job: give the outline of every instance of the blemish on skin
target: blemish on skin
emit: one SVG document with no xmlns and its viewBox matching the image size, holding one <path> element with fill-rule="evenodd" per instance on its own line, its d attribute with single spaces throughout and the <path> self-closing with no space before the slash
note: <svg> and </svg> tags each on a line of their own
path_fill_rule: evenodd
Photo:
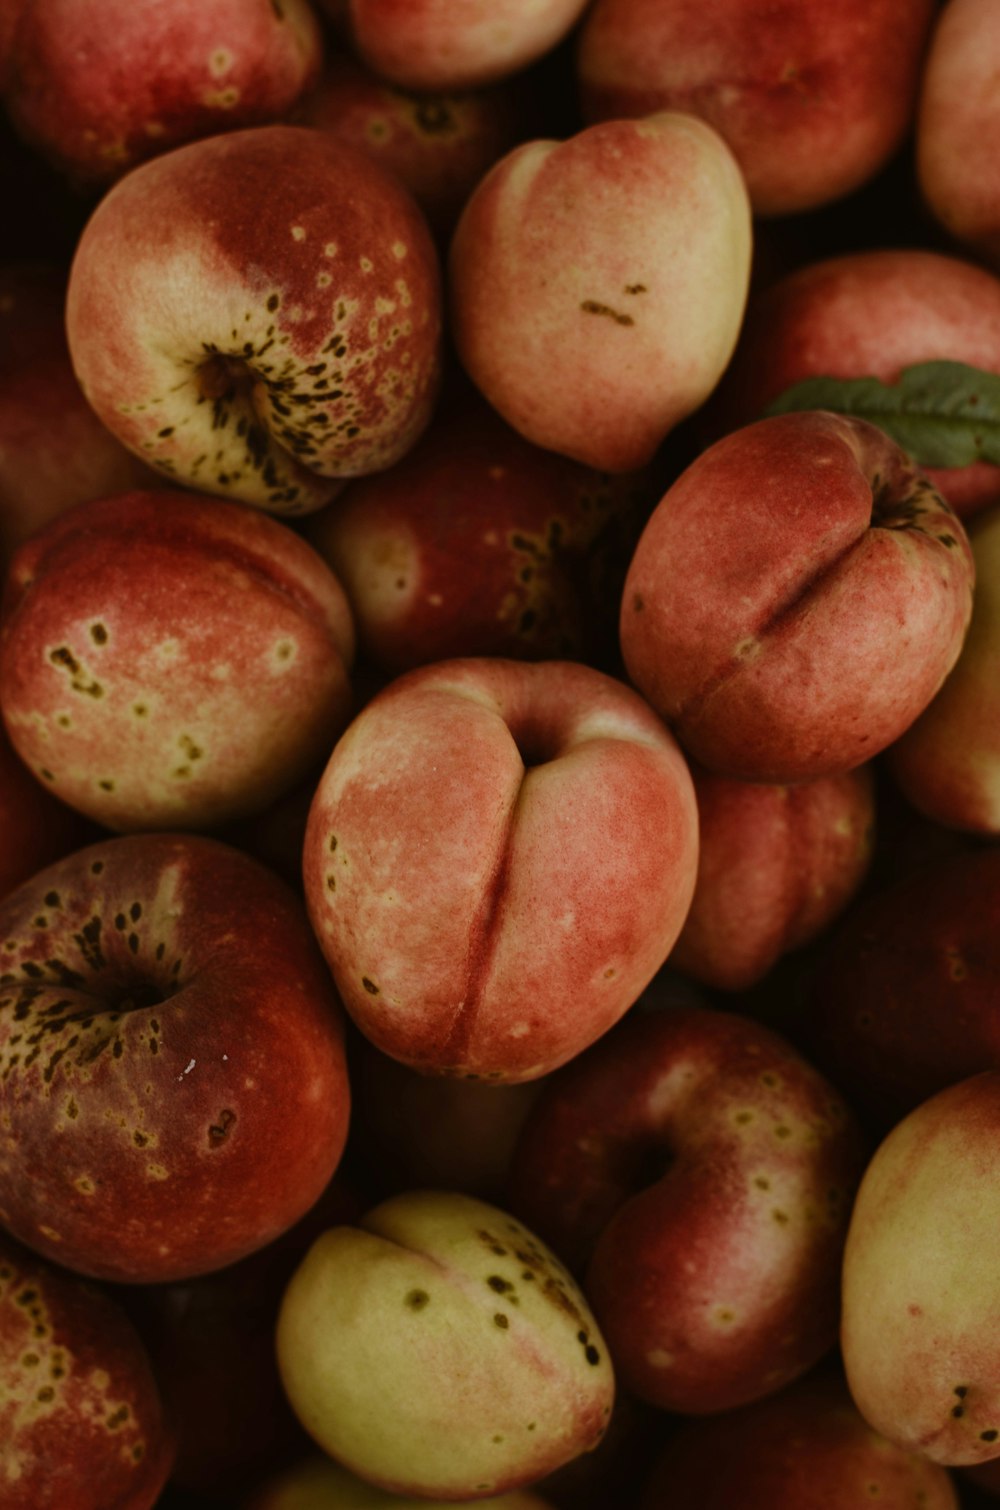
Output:
<svg viewBox="0 0 1000 1510">
<path fill-rule="evenodd" d="M 233 57 L 230 51 L 224 48 L 219 48 L 210 54 L 208 62 L 209 70 L 213 77 L 219 78 L 229 70 L 233 62 Z"/>
<path fill-rule="evenodd" d="M 359 265 L 362 272 L 367 274 L 373 271 L 373 262 L 366 256 L 361 256 L 359 259 Z"/>
<path fill-rule="evenodd" d="M 107 628 L 103 623 L 97 622 L 90 626 L 90 634 L 93 641 L 96 645 L 102 646 L 107 643 L 109 637 Z"/>
<path fill-rule="evenodd" d="M 988 1443 L 996 1441 L 1000 1432 L 996 1429 L 987 1429 L 979 1434 L 980 1440 Z"/>
<path fill-rule="evenodd" d="M 632 316 L 616 310 L 610 306 L 597 300 L 588 299 L 581 302 L 580 306 L 581 312 L 607 317 L 617 324 L 624 326 L 632 326 L 635 322 Z"/>
<path fill-rule="evenodd" d="M 404 1298 L 404 1302 L 407 1308 L 415 1312 L 422 1310 L 429 1304 L 430 1298 L 429 1294 L 425 1290 L 419 1289 L 413 1289 L 407 1293 Z"/>
<path fill-rule="evenodd" d="M 369 995 L 376 996 L 380 994 L 380 989 L 371 979 L 366 976 L 362 978 L 362 984 L 365 990 Z"/>
<path fill-rule="evenodd" d="M 403 260 L 407 255 L 407 246 L 399 240 L 393 243 L 391 248 L 392 254 L 397 260 Z"/>
<path fill-rule="evenodd" d="M 306 239 L 306 232 L 305 228 L 299 225 L 292 225 L 291 230 L 292 239 L 300 243 Z"/>
<path fill-rule="evenodd" d="M 494 1313 L 493 1318 L 493 1322 L 496 1327 L 500 1329 L 505 1330 L 509 1328 L 509 1320 L 507 1316 L 502 1313 Z"/>
<path fill-rule="evenodd" d="M 178 1082 L 182 1081 L 194 1068 L 196 1064 L 196 1059 L 191 1058 L 182 1073 L 177 1078 Z"/>
</svg>

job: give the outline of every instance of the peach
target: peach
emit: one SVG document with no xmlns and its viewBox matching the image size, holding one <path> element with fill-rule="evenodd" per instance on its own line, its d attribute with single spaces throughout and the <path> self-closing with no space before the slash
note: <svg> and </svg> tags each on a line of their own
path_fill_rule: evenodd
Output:
<svg viewBox="0 0 1000 1510">
<path fill-rule="evenodd" d="M 809 1052 L 881 1133 L 934 1092 L 984 1069 L 1000 1069 L 1000 1020 L 995 983 L 1000 975 L 1000 850 L 978 848 L 934 859 L 864 899 L 832 934 L 818 962 L 802 1031 Z"/>
<path fill-rule="evenodd" d="M 638 121 L 609 121 L 560 141 L 537 140 L 518 147 L 494 166 L 473 192 L 458 224 L 450 251 L 451 320 L 456 349 L 471 378 L 498 412 L 530 441 L 602 470 L 625 471 L 647 465 L 667 433 L 708 398 L 733 352 L 747 295 L 751 235 L 749 206 L 741 174 L 720 136 L 694 116 L 663 112 Z"/>
<path fill-rule="evenodd" d="M 756 215 L 786 215 L 817 207 L 856 189 L 876 174 L 902 145 L 914 114 L 923 51 L 935 9 L 934 0 L 845 0 L 834 13 L 814 0 L 717 0 L 709 7 L 700 0 L 596 0 L 586 15 L 579 39 L 578 68 L 584 112 L 589 120 L 639 116 L 666 109 L 689 111 L 704 118 L 726 139 L 743 171 Z"/>
<path fill-rule="evenodd" d="M 285 1290 L 277 1327 L 277 1352 L 286 1392 L 303 1424 L 324 1450 L 353 1472 L 382 1488 L 423 1498 L 475 1499 L 526 1486 L 598 1444 L 605 1430 L 614 1398 L 614 1379 L 607 1349 L 581 1292 L 553 1255 L 518 1222 L 496 1207 L 457 1193 L 418 1191 L 397 1196 L 370 1210 L 357 1225 L 332 1228 L 316 1240 Z"/>
<path fill-rule="evenodd" d="M 524 128 L 524 101 L 511 85 L 503 83 L 457 93 L 414 91 L 391 84 L 348 53 L 333 55 L 327 62 L 315 89 L 310 92 L 298 116 L 302 122 L 331 132 L 367 152 L 402 181 L 426 215 L 433 230 L 441 240 L 449 236 L 469 194 L 486 171 L 528 133 Z"/>
<path fill-rule="evenodd" d="M 691 776 L 672 736 L 637 694 L 599 671 L 569 662 L 528 663 L 469 658 L 418 669 L 398 679 L 370 702 L 337 743 L 316 793 L 307 826 L 304 860 L 305 897 L 317 935 L 350 1016 L 378 1048 L 420 1071 L 513 1081 L 538 1078 L 591 1043 L 627 1010 L 666 958 L 690 903 L 697 860 L 697 823 Z"/>
<path fill-rule="evenodd" d="M 757 782 L 799 782 L 853 769 L 893 742 L 929 703 L 959 655 L 971 614 L 974 565 L 967 537 L 957 518 L 897 445 L 867 421 L 808 411 L 767 418 L 729 434 L 704 451 L 670 487 L 643 532 L 628 571 L 621 611 L 621 647 L 627 670 L 637 687 L 666 718 L 691 756 L 719 774 Z"/>
<path fill-rule="evenodd" d="M 174 1443 L 148 1356 L 122 1309 L 103 1291 L 49 1264 L 2 1235 L 0 1239 L 0 1503 L 8 1510 L 144 1510 L 157 1504 L 173 1463 Z"/>
<path fill-rule="evenodd" d="M 998 1255 L 995 1239 L 1000 1210 L 993 1152 L 1000 1129 L 1000 1072 L 989 1070 L 949 1087 L 923 1102 L 894 1127 L 872 1156 L 856 1197 L 844 1254 L 841 1343 L 848 1383 L 859 1410 L 874 1429 L 903 1448 L 945 1465 L 971 1465 L 1000 1456 L 1000 1330 L 997 1317 Z"/>
<path fill-rule="evenodd" d="M 937 17 L 925 60 L 915 125 L 915 156 L 917 177 L 925 202 L 934 216 L 950 235 L 994 266 L 1000 267 L 1000 183 L 989 141 L 1000 123 L 1000 111 L 994 85 L 1000 58 L 1000 16 L 990 0 L 950 0 Z"/>
<path fill-rule="evenodd" d="M 303 1460 L 269 1482 L 243 1506 L 241 1510 L 457 1510 L 461 1510 L 461 1503 L 481 1505 L 481 1500 L 458 1502 L 452 1499 L 446 1500 L 394 1495 L 362 1480 L 327 1457 L 317 1454 Z M 550 1510 L 550 1503 L 529 1490 L 515 1490 L 509 1493 L 489 1497 L 488 1510 Z"/>
<path fill-rule="evenodd" d="M 483 403 L 454 398 L 406 458 L 383 474 L 351 483 L 334 503 L 307 520 L 305 533 L 344 585 L 357 627 L 360 649 L 371 663 L 390 675 L 439 660 L 472 654 L 532 659 L 563 657 L 610 665 L 614 657 L 617 626 L 614 613 L 627 560 L 649 507 L 650 483 L 642 472 L 613 477 L 530 444 Z"/>
<path fill-rule="evenodd" d="M 812 1367 L 836 1343 L 840 1263 L 851 1202 L 863 1166 L 862 1148 L 854 1117 L 832 1085 L 781 1036 L 744 1016 L 705 1009 L 677 1007 L 663 1011 L 636 1010 L 606 1038 L 548 1079 L 525 1123 L 512 1163 L 509 1205 L 584 1278 L 584 1288 L 606 1338 L 622 1388 L 659 1408 L 696 1416 L 731 1409 L 774 1392 Z"/>
<path fill-rule="evenodd" d="M 699 865 L 692 905 L 670 957 L 670 965 L 708 986 L 729 991 L 745 990 L 763 980 L 780 957 L 819 936 L 848 903 L 863 880 L 871 860 L 875 811 L 872 772 L 868 767 L 795 785 L 769 785 L 737 781 L 692 768 L 699 815 Z"/>
<path fill-rule="evenodd" d="M 1000 647 L 1000 508 L 995 506 L 976 518 L 970 535 L 978 582 L 970 628 L 958 662 L 934 700 L 886 754 L 889 767 L 908 800 L 934 821 L 991 837 L 1000 835 L 1000 690 L 997 686 L 996 668 Z"/>
<path fill-rule="evenodd" d="M 886 1510 L 960 1510 L 956 1488 L 947 1470 L 886 1440 L 866 1424 L 854 1405 L 839 1372 L 824 1370 L 768 1399 L 718 1417 L 688 1424 L 667 1444 L 639 1503 L 638 1510 L 761 1510 L 822 1510 L 873 1503 Z"/>
<path fill-rule="evenodd" d="M 5 570 L 16 546 L 73 504 L 155 482 L 154 475 L 111 434 L 83 397 L 71 366 L 64 330 L 65 275 L 55 267 L 34 263 L 0 267 L 0 569 Z"/>
<path fill-rule="evenodd" d="M 431 417 L 440 360 L 439 262 L 425 222 L 406 190 L 367 155 L 321 130 L 274 124 L 201 139 L 132 169 L 99 202 L 76 247 L 67 296 L 67 329 L 73 364 L 87 398 L 107 426 L 142 459 L 177 482 L 288 515 L 307 512 L 330 500 L 344 478 L 380 469 L 405 454 Z"/>
<path fill-rule="evenodd" d="M 263 808 L 310 771 L 348 719 L 353 630 L 344 591 L 316 553 L 286 526 L 248 507 L 186 493 L 144 492 L 100 500 L 67 512 L 20 548 L 11 569 L 0 627 L 0 706 L 12 742 L 27 765 L 62 800 L 108 827 L 121 830 L 215 825 Z"/>
<path fill-rule="evenodd" d="M 808 262 L 751 296 L 734 358 L 712 399 L 707 417 L 716 431 L 732 429 L 756 419 L 788 389 L 808 378 L 828 377 L 843 379 L 876 378 L 887 387 L 896 384 L 907 367 L 931 361 L 956 362 L 1000 376 L 1000 280 L 987 269 L 966 259 L 922 248 L 891 249 L 877 248 Z M 1000 467 L 978 459 L 963 466 L 922 466 L 954 510 L 965 517 L 991 504 L 1000 490 Z M 918 421 L 909 428 L 910 451 L 927 442 Z"/>
<path fill-rule="evenodd" d="M 236 1261 L 283 1233 L 317 1200 L 337 1166 L 346 1138 L 349 1098 L 340 1007 L 299 901 L 273 874 L 230 847 L 196 836 L 142 834 L 98 842 L 39 872 L 0 903 L 0 933 L 5 941 L 0 989 L 0 1220 L 15 1237 L 54 1260 L 92 1277 L 149 1283 L 204 1273 Z"/>
<path fill-rule="evenodd" d="M 348 0 L 351 40 L 362 57 L 375 72 L 393 83 L 420 90 L 470 89 L 501 79 L 528 66 L 556 46 L 569 32 L 585 9 L 588 0 L 493 0 L 487 5 L 481 0 Z"/>
<path fill-rule="evenodd" d="M 192 139 L 282 119 L 317 77 L 322 57 L 321 29 L 308 0 L 200 0 L 195 4 L 157 0 L 24 0 L 11 49 L 6 104 L 19 133 L 59 168 L 95 188 L 106 184 L 140 161 Z"/>
</svg>

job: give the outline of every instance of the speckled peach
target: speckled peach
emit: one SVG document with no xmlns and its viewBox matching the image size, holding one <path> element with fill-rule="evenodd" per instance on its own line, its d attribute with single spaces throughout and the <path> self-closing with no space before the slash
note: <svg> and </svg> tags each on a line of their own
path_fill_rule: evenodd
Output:
<svg viewBox="0 0 1000 1510">
<path fill-rule="evenodd" d="M 760 784 L 716 776 L 692 766 L 699 816 L 699 870 L 692 904 L 670 959 L 671 966 L 714 988 L 731 991 L 745 990 L 762 980 L 782 956 L 816 938 L 846 906 L 863 881 L 872 857 L 875 817 L 874 786 L 870 767 L 794 785 Z"/>
<path fill-rule="evenodd" d="M 697 827 L 692 780 L 676 743 L 642 699 L 622 684 L 582 664 L 469 658 L 423 667 L 398 679 L 370 702 L 337 743 L 314 797 L 306 832 L 303 878 L 311 919 L 348 1011 L 377 1047 L 420 1071 L 513 1081 L 537 1078 L 599 1037 L 629 1008 L 667 956 L 690 904 L 697 859 Z"/>
<path fill-rule="evenodd" d="M 628 571 L 621 611 L 620 645 L 629 676 L 672 726 L 689 754 L 716 773 L 758 782 L 795 782 L 854 769 L 895 741 L 929 703 L 959 656 L 971 615 L 974 562 L 964 528 L 933 487 L 885 433 L 866 422 L 816 410 L 772 417 L 730 433 L 703 452 L 670 487 L 644 530 Z"/>
<path fill-rule="evenodd" d="M 752 296 L 733 359 L 705 414 L 715 435 L 753 421 L 788 388 L 806 378 L 825 376 L 843 379 L 874 377 L 890 385 L 912 364 L 940 360 L 959 362 L 1000 376 L 1000 277 L 965 258 L 916 247 L 858 251 L 805 264 Z M 1000 492 L 1000 468 L 985 460 L 961 467 L 924 469 L 952 507 L 964 518 L 990 505 Z"/>
<path fill-rule="evenodd" d="M 6 1510 L 147 1510 L 158 1502 L 173 1463 L 174 1445 L 150 1363 L 138 1335 L 116 1303 L 100 1289 L 48 1264 L 4 1236 L 0 1237 L 0 1501 Z"/>
<path fill-rule="evenodd" d="M 946 1089 L 923 1103 L 893 1128 L 869 1162 L 855 1202 L 844 1255 L 841 1348 L 851 1394 L 868 1424 L 898 1445 L 943 1465 L 973 1464 L 1000 1457 L 1000 1340 L 996 1302 L 1000 1271 L 995 1237 L 1000 1210 L 993 1152 L 1000 1129 L 1000 1072 L 987 1071 Z"/>
<path fill-rule="evenodd" d="M 977 582 L 971 625 L 960 658 L 935 699 L 886 754 L 889 767 L 909 801 L 935 822 L 992 837 L 1000 835 L 1000 687 L 996 673 L 1000 656 L 1000 508 L 995 506 L 977 517 L 970 532 Z"/>
<path fill-rule="evenodd" d="M 324 754 L 349 717 L 353 627 L 344 592 L 317 553 L 284 525 L 250 508 L 186 493 L 151 492 L 100 500 L 66 513 L 19 549 L 12 566 L 0 626 L 0 706 L 12 743 L 31 770 L 62 800 L 112 829 L 211 827 L 262 808 L 301 779 Z"/>
<path fill-rule="evenodd" d="M 510 1204 L 579 1273 L 625 1389 L 659 1408 L 696 1416 L 731 1409 L 774 1392 L 813 1366 L 835 1344 L 839 1310 L 839 1269 L 851 1203 L 864 1163 L 855 1118 L 838 1091 L 783 1038 L 746 1016 L 680 1005 L 664 1011 L 635 1011 L 606 1038 L 549 1079 L 527 1120 L 512 1164 Z"/>
<path fill-rule="evenodd" d="M 396 174 L 416 199 L 439 239 L 449 235 L 465 202 L 480 177 L 507 151 L 529 134 L 524 119 L 532 120 L 532 107 L 524 92 L 507 83 L 454 93 L 415 91 L 392 85 L 347 52 L 331 56 L 299 113 L 299 121 L 331 132 L 369 153 L 385 168 Z"/>
<path fill-rule="evenodd" d="M 1000 60 L 1000 14 L 990 0 L 949 0 L 937 19 L 927 53 L 915 123 L 915 161 L 918 185 L 932 214 L 952 237 L 977 253 L 994 267 L 1000 269 L 1000 176 L 989 144 L 1000 123 L 995 83 Z"/>
<path fill-rule="evenodd" d="M 53 865 L 10 894 L 0 908 L 0 1223 L 36 1251 L 95 1278 L 140 1282 L 176 1279 L 224 1267 L 278 1237 L 318 1199 L 338 1164 L 348 1128 L 349 1098 L 340 1007 L 301 906 L 292 892 L 263 866 L 227 846 L 202 837 L 146 834 L 98 842 Z"/>
<path fill-rule="evenodd" d="M 487 655 L 531 659 L 566 657 L 603 665 L 615 663 L 618 601 L 626 563 L 655 494 L 645 473 L 610 476 L 530 444 L 484 403 L 454 401 L 443 407 L 425 436 L 400 463 L 380 475 L 351 483 L 337 500 L 308 519 L 304 532 L 333 569 L 348 595 L 364 656 L 388 675 L 454 656 Z"/>
<path fill-rule="evenodd" d="M 485 5 L 482 0 L 348 0 L 351 39 L 358 52 L 376 72 L 394 83 L 421 90 L 470 89 L 520 71 L 556 46 L 569 32 L 586 8 L 587 0 L 498 0 Z"/>
<path fill-rule="evenodd" d="M 913 118 L 923 52 L 935 9 L 934 0 L 846 0 L 834 11 L 813 0 L 678 0 L 594 0 L 580 33 L 577 65 L 584 113 L 589 120 L 640 116 L 663 109 L 690 111 L 710 122 L 728 142 L 744 172 L 756 215 L 785 215 L 817 207 L 858 188 L 878 172 L 903 143 Z"/>
<path fill-rule="evenodd" d="M 606 1428 L 614 1400 L 614 1376 L 607 1348 L 583 1295 L 561 1264 L 522 1224 L 497 1207 L 456 1193 L 419 1191 L 394 1196 L 367 1213 L 357 1225 L 334 1227 L 317 1239 L 285 1290 L 277 1327 L 277 1353 L 286 1391 L 303 1424 L 324 1450 L 350 1470 L 393 1493 L 454 1500 L 483 1498 L 528 1485 L 598 1444 Z"/>
<path fill-rule="evenodd" d="M 327 1457 L 317 1454 L 302 1461 L 271 1481 L 248 1501 L 242 1510 L 462 1510 L 462 1506 L 482 1505 L 482 1500 L 468 1501 L 395 1495 L 361 1479 Z M 551 1510 L 551 1502 L 530 1490 L 514 1490 L 509 1493 L 488 1497 L 489 1510 Z"/>
<path fill-rule="evenodd" d="M 401 457 L 425 427 L 436 396 L 440 355 L 440 295 L 437 257 L 426 223 L 407 192 L 366 154 L 320 130 L 276 124 L 202 139 L 135 168 L 105 195 L 83 230 L 70 271 L 66 326 L 75 370 L 89 402 L 112 431 L 144 460 L 178 482 L 285 514 L 305 513 L 334 497 L 340 479 L 380 469 Z"/>
<path fill-rule="evenodd" d="M 639 1502 L 638 1510 L 746 1510 L 826 1510 L 874 1504 L 881 1510 L 959 1510 L 958 1490 L 947 1471 L 918 1454 L 898 1447 L 870 1428 L 855 1408 L 838 1369 L 826 1369 L 769 1399 L 722 1416 L 687 1424 L 667 1443 Z"/>
<path fill-rule="evenodd" d="M 515 148 L 492 169 L 474 191 L 459 222 L 450 249 L 451 322 L 456 349 L 470 376 L 501 415 L 529 440 L 601 470 L 624 471 L 646 465 L 669 430 L 704 402 L 722 375 L 737 337 L 747 292 L 751 240 L 750 211 L 742 176 L 722 138 L 694 116 L 663 112 L 639 121 L 606 122 L 560 142 L 540 140 Z"/>
<path fill-rule="evenodd" d="M 195 4 L 142 0 L 25 0 L 11 50 L 6 105 L 20 135 L 58 167 L 95 188 L 113 180 L 138 162 L 195 138 L 282 119 L 318 76 L 322 55 L 322 31 L 308 0 L 200 0 Z"/>
</svg>

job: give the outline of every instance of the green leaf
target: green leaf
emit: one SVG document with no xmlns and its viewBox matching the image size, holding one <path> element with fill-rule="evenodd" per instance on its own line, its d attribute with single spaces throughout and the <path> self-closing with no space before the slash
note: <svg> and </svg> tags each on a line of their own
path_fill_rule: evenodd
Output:
<svg viewBox="0 0 1000 1510">
<path fill-rule="evenodd" d="M 852 379 L 814 377 L 795 383 L 770 404 L 764 413 L 772 415 L 795 411 L 822 409 L 865 419 L 886 431 L 921 467 L 962 467 L 981 460 L 1000 465 L 1000 376 L 958 362 L 941 360 L 916 364 L 904 370 L 896 383 L 888 384 L 871 377 Z"/>
</svg>

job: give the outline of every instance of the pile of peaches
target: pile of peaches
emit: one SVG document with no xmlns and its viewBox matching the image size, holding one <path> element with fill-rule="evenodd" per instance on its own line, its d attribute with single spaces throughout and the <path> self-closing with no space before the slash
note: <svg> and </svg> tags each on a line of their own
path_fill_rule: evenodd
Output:
<svg viewBox="0 0 1000 1510">
<path fill-rule="evenodd" d="M 0 312 L 0 1510 L 369 1510 L 475 1502 L 516 1510 L 953 1510 L 1000 1499 L 1000 171 L 1000 6 L 989 0 L 629 0 L 0 0 L 1 191 L 5 210 Z"/>
</svg>

